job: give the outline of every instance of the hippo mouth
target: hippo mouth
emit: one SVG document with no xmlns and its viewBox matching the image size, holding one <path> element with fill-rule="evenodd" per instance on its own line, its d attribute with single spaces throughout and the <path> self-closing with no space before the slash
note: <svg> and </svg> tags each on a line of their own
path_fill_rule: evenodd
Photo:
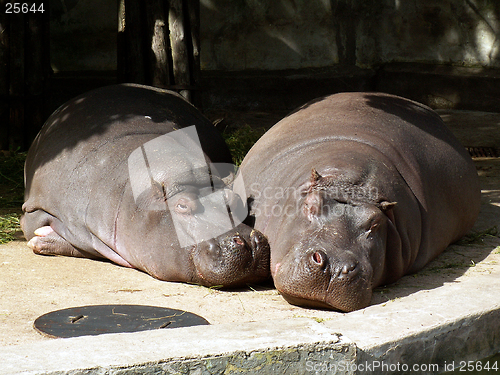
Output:
<svg viewBox="0 0 500 375">
<path fill-rule="evenodd" d="M 194 283 L 206 286 L 218 286 L 226 288 L 240 287 L 250 283 L 258 283 L 270 277 L 270 252 L 267 238 L 260 232 L 243 225 L 237 226 L 232 234 L 212 239 L 196 245 L 196 249 L 193 253 L 193 260 L 196 274 L 194 278 Z"/>
<path fill-rule="evenodd" d="M 326 309 L 331 309 L 348 312 L 360 309 L 369 305 L 372 295 L 370 271 L 362 263 L 353 261 L 333 264 L 329 263 L 325 254 L 321 251 L 316 250 L 309 253 L 300 261 L 291 262 L 285 258 L 284 262 L 275 266 L 273 274 L 274 283 L 277 289 L 287 302 L 299 306 Z"/>
<path fill-rule="evenodd" d="M 361 309 L 367 307 L 371 300 L 372 293 L 371 288 L 359 287 L 355 287 L 351 285 L 343 285 L 339 283 L 332 283 L 333 286 L 331 291 L 330 291 L 323 297 L 318 296 L 318 299 L 310 295 L 306 296 L 302 295 L 298 295 L 292 289 L 288 293 L 289 288 L 277 288 L 282 296 L 288 303 L 299 306 L 323 309 L 336 310 L 343 312 L 349 312 Z"/>
</svg>

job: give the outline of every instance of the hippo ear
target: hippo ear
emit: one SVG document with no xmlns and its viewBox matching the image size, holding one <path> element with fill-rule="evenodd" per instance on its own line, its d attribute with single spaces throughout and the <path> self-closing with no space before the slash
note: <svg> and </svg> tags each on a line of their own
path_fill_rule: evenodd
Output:
<svg viewBox="0 0 500 375">
<path fill-rule="evenodd" d="M 392 209 L 397 203 L 398 202 L 393 202 L 383 201 L 379 203 L 378 206 L 383 212 L 386 212 Z"/>
<path fill-rule="evenodd" d="M 315 168 L 312 168 L 310 180 L 310 184 L 313 186 L 317 184 L 318 182 L 322 177 L 316 170 Z"/>
</svg>

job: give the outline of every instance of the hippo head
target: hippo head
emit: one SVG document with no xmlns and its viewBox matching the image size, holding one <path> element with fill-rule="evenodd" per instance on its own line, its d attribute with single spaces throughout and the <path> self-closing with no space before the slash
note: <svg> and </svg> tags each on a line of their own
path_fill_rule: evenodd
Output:
<svg viewBox="0 0 500 375">
<path fill-rule="evenodd" d="M 140 211 L 148 217 L 154 217 L 162 224 L 152 225 L 164 232 L 170 248 L 174 249 L 183 260 L 183 265 L 186 269 L 179 272 L 177 277 L 183 281 L 209 286 L 233 287 L 260 281 L 268 277 L 270 273 L 269 261 L 270 255 L 267 239 L 259 232 L 242 223 L 249 212 L 241 197 L 245 197 L 242 179 L 234 177 L 235 165 L 226 163 L 212 163 L 201 147 L 195 126 L 191 126 L 162 135 L 147 142 L 132 152 L 128 159 L 128 173 L 133 197 Z M 160 270 L 151 273 L 162 274 Z"/>
<path fill-rule="evenodd" d="M 242 222 L 246 217 L 247 211 L 239 195 L 235 194 L 233 190 L 227 187 L 222 181 L 219 187 L 214 179 L 214 185 L 209 187 L 203 186 L 183 186 L 181 191 L 175 194 L 166 200 L 180 246 L 188 251 L 193 269 L 190 282 L 206 286 L 236 287 L 251 283 L 259 282 L 269 277 L 270 273 L 270 252 L 267 238 L 257 230 L 253 229 Z"/>
<path fill-rule="evenodd" d="M 288 240 L 283 242 L 286 247 L 282 253 L 284 257 L 273 265 L 272 273 L 276 287 L 287 301 L 297 305 L 336 309 L 347 312 L 366 307 L 370 302 L 373 288 L 380 280 L 384 265 L 387 236 L 388 218 L 387 214 L 395 204 L 387 201 L 373 201 L 364 194 L 352 194 L 352 186 L 348 189 L 331 176 L 322 177 L 313 169 L 310 181 L 302 186 L 299 197 L 296 197 L 298 203 L 295 218 L 286 222 L 293 222 L 293 230 L 286 230 L 290 235 Z"/>
</svg>

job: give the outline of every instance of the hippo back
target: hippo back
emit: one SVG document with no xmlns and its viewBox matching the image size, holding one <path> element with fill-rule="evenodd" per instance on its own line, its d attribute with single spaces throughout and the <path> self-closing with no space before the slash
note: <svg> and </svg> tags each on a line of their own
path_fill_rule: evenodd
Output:
<svg viewBox="0 0 500 375">
<path fill-rule="evenodd" d="M 253 211 L 257 213 L 264 203 L 269 206 L 269 200 L 274 198 L 264 193 L 299 186 L 312 169 L 325 166 L 335 167 L 335 156 L 347 144 L 354 148 L 373 149 L 373 155 L 382 154 L 385 162 L 395 168 L 414 196 L 420 216 L 398 221 L 408 223 L 398 228 L 401 233 L 412 231 L 411 225 L 412 219 L 420 233 L 409 237 L 419 238 L 408 245 L 413 248 L 403 250 L 412 254 L 413 262 L 406 271 L 411 272 L 418 270 L 445 248 L 449 244 L 464 235 L 472 226 L 479 212 L 480 200 L 480 190 L 476 170 L 470 157 L 465 149 L 445 126 L 439 116 L 426 106 L 400 97 L 376 93 L 342 93 L 314 100 L 297 109 L 272 127 L 253 147 L 246 156 L 240 169 L 253 202 Z M 256 215 L 255 227 L 269 237 L 272 255 L 281 251 L 275 239 L 279 231 L 269 223 L 269 217 Z M 392 181 L 375 181 L 381 186 Z M 409 215 L 401 211 L 399 215 Z M 372 157 L 367 154 L 366 161 Z M 271 205 L 280 203 L 276 200 Z"/>
<path fill-rule="evenodd" d="M 212 125 L 198 110 L 174 92 L 133 84 L 120 84 L 96 89 L 69 101 L 52 114 L 38 135 L 28 153 L 25 168 L 25 194 L 23 230 L 27 239 L 33 238 L 36 229 L 49 224 L 56 232 L 73 246 L 91 257 L 106 258 L 123 265 L 132 265 L 162 279 L 185 281 L 193 281 L 191 252 L 180 250 L 169 213 L 141 206 L 136 200 L 132 191 L 129 159 L 134 150 L 139 154 L 150 141 L 171 132 L 194 125 L 203 151 L 201 157 L 203 164 L 216 163 L 231 164 L 231 156 L 225 142 Z M 189 167 L 186 174 L 176 174 L 176 184 L 211 186 L 209 181 L 197 181 Z M 178 159 L 174 156 L 161 171 L 166 174 L 180 167 L 181 159 L 190 155 L 179 155 Z M 162 181 L 167 181 L 170 176 L 160 176 Z"/>
</svg>

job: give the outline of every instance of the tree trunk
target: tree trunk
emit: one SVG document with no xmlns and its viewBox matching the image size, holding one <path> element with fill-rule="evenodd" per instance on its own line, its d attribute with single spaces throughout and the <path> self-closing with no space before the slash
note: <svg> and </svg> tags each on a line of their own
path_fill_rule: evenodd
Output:
<svg viewBox="0 0 500 375">
<path fill-rule="evenodd" d="M 43 3 L 43 8 L 40 8 L 42 2 L 26 1 L 28 12 L 6 13 L 8 0 L 0 0 L 0 137 L 0 148 L 13 150 L 18 149 L 27 149 L 41 127 L 47 115 L 48 82 L 50 75 L 49 40 L 49 16 L 48 1 Z"/>
<path fill-rule="evenodd" d="M 135 82 L 178 91 L 187 99 L 196 105 L 200 104 L 194 91 L 198 87 L 200 66 L 199 61 L 199 0 L 154 0 L 139 3 L 132 0 L 119 0 L 118 68 L 118 79 L 122 82 Z"/>
<path fill-rule="evenodd" d="M 4 150 L 9 148 L 10 111 L 9 100 L 9 84 L 10 42 L 9 38 L 10 24 L 10 19 L 5 12 L 5 5 L 8 0 L 0 0 L 0 149 Z"/>
<path fill-rule="evenodd" d="M 163 88 L 167 88 L 170 84 L 169 42 L 168 37 L 169 32 L 168 25 L 168 21 L 166 16 L 165 3 L 163 0 L 151 0 L 147 2 L 146 14 L 147 12 L 147 35 L 151 36 L 149 40 L 151 47 L 149 50 L 149 61 L 150 81 L 152 86 Z"/>
<path fill-rule="evenodd" d="M 170 0 L 170 6 L 168 18 L 169 22 L 171 47 L 172 51 L 173 73 L 175 83 L 180 89 L 180 94 L 188 100 L 192 99 L 188 89 L 191 83 L 190 76 L 190 70 L 187 44 L 186 43 L 185 17 L 182 0 Z"/>
<path fill-rule="evenodd" d="M 187 4 L 188 20 L 189 21 L 188 28 L 190 30 L 191 48 L 189 55 L 191 59 L 190 62 L 191 82 L 193 89 L 191 96 L 191 103 L 198 107 L 201 107 L 201 94 L 199 89 L 200 79 L 200 52 L 201 48 L 200 41 L 200 0 L 185 0 Z"/>
</svg>

